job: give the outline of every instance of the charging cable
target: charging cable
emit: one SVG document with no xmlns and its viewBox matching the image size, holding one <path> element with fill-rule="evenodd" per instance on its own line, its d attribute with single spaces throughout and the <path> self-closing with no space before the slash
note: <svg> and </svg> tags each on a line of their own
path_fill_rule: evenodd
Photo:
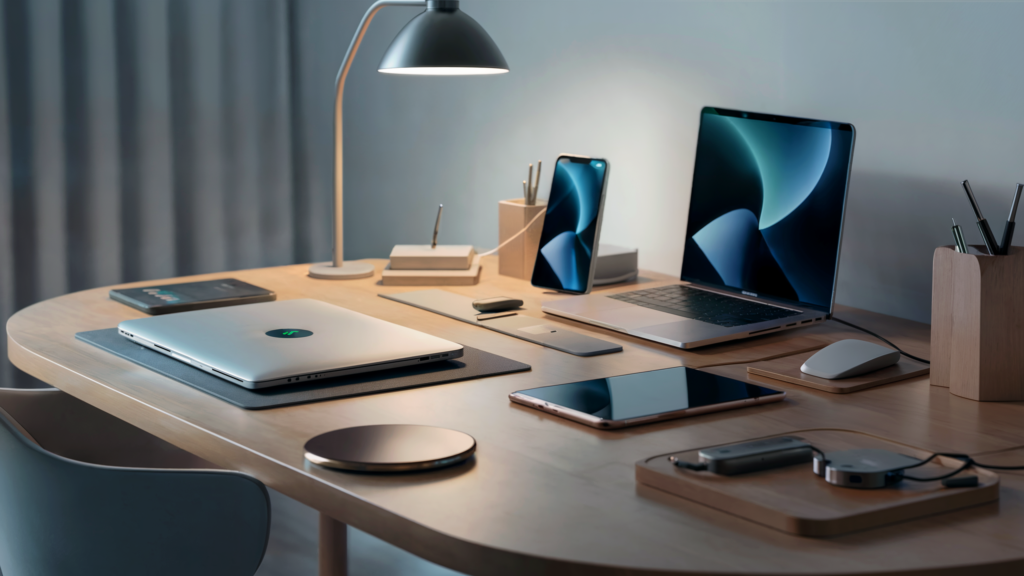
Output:
<svg viewBox="0 0 1024 576">
<path fill-rule="evenodd" d="M 497 247 L 489 251 L 480 254 L 481 257 L 491 255 L 497 252 L 508 244 L 516 239 L 523 234 L 533 226 L 547 211 L 542 210 L 521 230 L 514 235 L 503 242 Z"/>
<path fill-rule="evenodd" d="M 1024 466 L 999 466 L 983 464 L 977 462 L 968 455 L 962 454 L 940 453 L 935 453 L 918 463 L 903 470 L 910 469 L 925 465 L 936 457 L 943 456 L 963 461 L 963 463 L 957 470 L 943 475 L 930 478 L 923 478 L 904 475 L 904 478 L 913 481 L 926 482 L 942 480 L 952 477 L 970 467 L 973 466 L 984 469 L 999 470 L 1024 470 Z"/>
<path fill-rule="evenodd" d="M 868 330 L 832 316 L 831 319 L 837 322 L 863 332 L 868 334 L 884 342 L 904 356 L 925 364 L 930 364 L 929 361 L 909 354 L 885 338 L 875 333 Z"/>
<path fill-rule="evenodd" d="M 908 470 L 922 466 L 941 456 L 955 459 L 964 462 L 961 466 L 955 470 L 946 474 L 929 478 L 923 478 L 906 475 L 903 476 L 904 479 L 913 481 L 926 482 L 937 481 L 952 477 L 972 466 L 983 469 L 1000 470 L 1024 470 L 1024 466 L 1000 466 L 983 464 L 975 461 L 973 458 L 965 454 L 947 453 L 934 453 L 929 456 L 918 463 L 902 468 L 902 470 Z M 824 465 L 828 465 L 830 462 L 822 451 L 816 447 L 810 446 L 811 450 L 818 455 L 824 470 Z"/>
</svg>

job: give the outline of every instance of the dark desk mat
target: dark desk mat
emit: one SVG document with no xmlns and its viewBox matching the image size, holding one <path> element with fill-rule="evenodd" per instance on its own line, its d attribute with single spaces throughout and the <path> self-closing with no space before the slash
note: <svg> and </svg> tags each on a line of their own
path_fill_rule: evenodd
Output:
<svg viewBox="0 0 1024 576">
<path fill-rule="evenodd" d="M 525 371 L 532 369 L 529 365 L 470 347 L 464 347 L 464 356 L 457 360 L 323 380 L 312 384 L 285 385 L 263 390 L 251 390 L 228 382 L 156 352 L 147 349 L 120 336 L 116 328 L 77 333 L 76 338 L 165 376 L 214 396 L 241 408 L 254 410 L 363 395 L 402 389 L 440 384 Z"/>
</svg>

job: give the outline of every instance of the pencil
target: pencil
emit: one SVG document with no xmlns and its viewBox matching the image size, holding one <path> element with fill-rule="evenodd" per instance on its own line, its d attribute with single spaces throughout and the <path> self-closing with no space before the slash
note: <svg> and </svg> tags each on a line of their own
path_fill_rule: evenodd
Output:
<svg viewBox="0 0 1024 576">
<path fill-rule="evenodd" d="M 537 165 L 536 178 L 535 183 L 532 190 L 531 200 L 530 204 L 533 205 L 536 203 L 537 195 L 539 187 L 539 183 L 541 178 L 541 173 L 542 163 L 539 159 Z"/>
<path fill-rule="evenodd" d="M 531 185 L 533 180 L 533 163 L 529 164 L 528 181 L 527 179 L 528 185 L 528 195 L 526 200 L 527 204 L 531 204 L 530 200 L 529 191 Z"/>
</svg>

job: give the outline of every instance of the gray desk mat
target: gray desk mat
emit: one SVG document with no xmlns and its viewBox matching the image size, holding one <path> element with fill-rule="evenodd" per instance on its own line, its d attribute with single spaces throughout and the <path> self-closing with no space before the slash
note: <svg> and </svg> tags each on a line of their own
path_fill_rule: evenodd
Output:
<svg viewBox="0 0 1024 576">
<path fill-rule="evenodd" d="M 520 315 L 496 318 L 480 321 L 475 318 L 478 313 L 472 306 L 473 299 L 447 291 L 435 289 L 391 294 L 379 294 L 381 297 L 432 312 L 567 353 L 579 356 L 592 356 L 623 351 L 620 345 L 569 330 L 560 325 L 550 324 L 541 319 Z"/>
<path fill-rule="evenodd" d="M 286 385 L 263 390 L 252 390 L 241 387 L 131 342 L 119 335 L 116 328 L 77 333 L 76 338 L 146 368 L 244 409 L 255 410 L 350 397 L 396 390 L 455 382 L 531 370 L 529 365 L 470 347 L 464 347 L 464 356 L 460 359 L 366 374 L 322 380 L 314 384 Z"/>
</svg>

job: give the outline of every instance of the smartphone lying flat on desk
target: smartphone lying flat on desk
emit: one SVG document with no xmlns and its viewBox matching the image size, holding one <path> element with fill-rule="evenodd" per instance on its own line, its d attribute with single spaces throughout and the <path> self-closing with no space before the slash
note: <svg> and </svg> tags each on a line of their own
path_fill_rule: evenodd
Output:
<svg viewBox="0 0 1024 576">
<path fill-rule="evenodd" d="M 787 396 L 784 392 L 685 367 L 660 370 L 524 390 L 511 393 L 509 398 L 514 402 L 542 410 L 592 427 L 605 429 L 618 428 L 781 401 Z"/>
<path fill-rule="evenodd" d="M 110 290 L 109 297 L 114 300 L 151 315 L 156 315 L 244 304 L 272 301 L 276 299 L 276 293 L 233 278 L 215 280 L 165 285 Z"/>
</svg>

